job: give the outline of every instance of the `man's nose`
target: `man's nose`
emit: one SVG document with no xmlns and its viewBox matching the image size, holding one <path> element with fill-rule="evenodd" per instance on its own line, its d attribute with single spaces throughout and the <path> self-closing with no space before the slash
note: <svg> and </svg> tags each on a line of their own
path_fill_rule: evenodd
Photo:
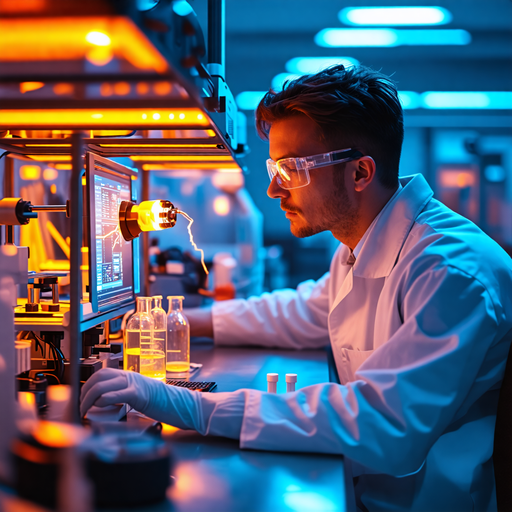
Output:
<svg viewBox="0 0 512 512">
<path fill-rule="evenodd" d="M 271 181 L 269 187 L 268 185 L 267 194 L 270 198 L 282 198 L 287 196 L 288 195 L 288 191 L 284 189 L 281 188 L 278 184 L 275 176 L 274 176 Z"/>
</svg>

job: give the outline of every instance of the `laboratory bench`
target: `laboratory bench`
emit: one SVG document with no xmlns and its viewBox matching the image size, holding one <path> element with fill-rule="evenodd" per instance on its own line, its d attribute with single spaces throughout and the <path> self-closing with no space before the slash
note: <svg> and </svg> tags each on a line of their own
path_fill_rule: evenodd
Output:
<svg viewBox="0 0 512 512">
<path fill-rule="evenodd" d="M 240 449 L 238 441 L 217 437 L 204 437 L 193 431 L 164 429 L 163 434 L 170 444 L 173 458 L 172 484 L 167 493 L 169 502 L 150 509 L 155 511 L 171 510 L 175 512 L 218 512 L 343 511 L 355 510 L 352 480 L 346 462 L 342 456 L 305 453 L 271 452 Z M 328 352 L 321 350 L 295 351 L 260 348 L 215 347 L 211 342 L 201 341 L 191 344 L 191 361 L 203 364 L 202 368 L 191 376 L 190 381 L 217 381 L 216 392 L 232 391 L 242 388 L 267 389 L 266 373 L 279 373 L 278 393 L 286 391 L 285 373 L 298 373 L 297 389 L 317 383 L 329 381 Z M 130 412 L 127 422 L 140 422 L 141 418 Z"/>
</svg>

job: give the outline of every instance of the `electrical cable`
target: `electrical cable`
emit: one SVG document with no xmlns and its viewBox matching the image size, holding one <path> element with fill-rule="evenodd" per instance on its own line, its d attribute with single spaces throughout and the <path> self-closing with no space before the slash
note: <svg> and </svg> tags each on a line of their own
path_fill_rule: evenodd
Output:
<svg viewBox="0 0 512 512">
<path fill-rule="evenodd" d="M 4 158 L 3 157 L 8 155 L 12 153 L 11 151 L 6 151 L 0 155 L 0 159 Z"/>
</svg>

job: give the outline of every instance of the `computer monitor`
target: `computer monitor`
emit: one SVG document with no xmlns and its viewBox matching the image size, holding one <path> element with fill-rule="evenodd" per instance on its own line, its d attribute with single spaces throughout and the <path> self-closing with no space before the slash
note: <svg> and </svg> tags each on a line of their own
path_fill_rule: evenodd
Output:
<svg viewBox="0 0 512 512">
<path fill-rule="evenodd" d="M 132 186 L 132 178 L 137 172 L 130 168 L 88 152 L 86 158 L 86 172 L 88 215 L 87 229 L 89 241 L 89 294 L 93 312 L 102 313 L 114 310 L 134 300 L 140 288 L 139 267 L 139 240 L 125 241 L 121 234 L 119 226 L 119 208 L 121 201 L 135 200 L 135 192 Z"/>
</svg>

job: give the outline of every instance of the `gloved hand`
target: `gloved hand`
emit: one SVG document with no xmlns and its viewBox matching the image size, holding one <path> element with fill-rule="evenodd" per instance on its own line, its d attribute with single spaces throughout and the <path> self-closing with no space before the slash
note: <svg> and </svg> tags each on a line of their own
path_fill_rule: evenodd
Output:
<svg viewBox="0 0 512 512">
<path fill-rule="evenodd" d="M 249 399 L 249 390 L 239 390 L 235 392 L 213 393 L 202 393 L 174 386 L 170 386 L 161 381 L 145 377 L 135 372 L 105 368 L 92 375 L 82 387 L 80 408 L 82 417 L 92 405 L 103 407 L 120 403 L 127 403 L 138 411 L 155 420 L 164 422 L 182 429 L 193 429 L 204 435 L 210 434 L 239 439 L 245 406 Z"/>
<path fill-rule="evenodd" d="M 83 417 L 92 405 L 103 407 L 120 403 L 127 403 L 138 411 L 158 421 L 163 421 L 179 428 L 204 431 L 202 413 L 199 394 L 185 389 L 167 385 L 160 381 L 145 377 L 135 372 L 104 368 L 92 375 L 82 387 L 80 412 Z"/>
</svg>

